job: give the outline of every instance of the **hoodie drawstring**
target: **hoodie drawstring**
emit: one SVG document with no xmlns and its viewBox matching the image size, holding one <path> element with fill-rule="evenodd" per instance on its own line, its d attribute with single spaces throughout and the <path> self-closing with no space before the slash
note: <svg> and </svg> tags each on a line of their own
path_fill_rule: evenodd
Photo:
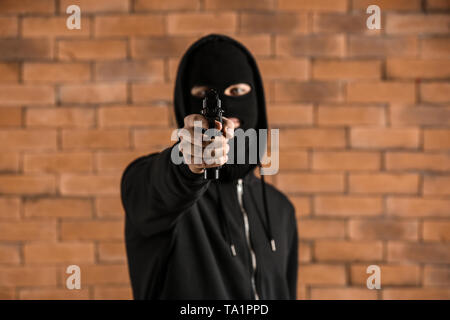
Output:
<svg viewBox="0 0 450 320">
<path fill-rule="evenodd" d="M 219 187 L 219 183 L 216 183 L 216 187 L 218 195 L 219 209 L 219 218 L 221 219 L 222 223 L 222 224 L 225 228 L 225 238 L 228 243 L 229 244 L 232 256 L 236 256 L 236 253 L 235 246 L 232 240 L 229 225 L 228 217 L 226 213 L 224 212 L 223 208 L 223 204 L 221 194 Z"/>
<path fill-rule="evenodd" d="M 266 230 L 267 236 L 269 240 L 271 247 L 272 251 L 275 252 L 276 250 L 276 244 L 274 239 L 272 230 L 272 226 L 269 213 L 267 200 L 266 189 L 266 185 L 265 181 L 264 176 L 263 174 L 260 174 L 262 184 L 263 202 L 266 219 L 268 226 Z M 259 162 L 258 167 L 262 168 L 261 164 Z"/>
</svg>

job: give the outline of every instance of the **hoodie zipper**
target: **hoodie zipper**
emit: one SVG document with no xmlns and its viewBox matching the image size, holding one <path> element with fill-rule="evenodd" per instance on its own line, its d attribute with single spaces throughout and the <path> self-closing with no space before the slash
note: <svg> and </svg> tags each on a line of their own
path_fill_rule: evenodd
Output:
<svg viewBox="0 0 450 320">
<path fill-rule="evenodd" d="M 248 215 L 243 205 L 243 179 L 238 179 L 237 187 L 237 191 L 238 199 L 241 211 L 243 215 L 246 240 L 249 251 L 251 256 L 252 266 L 251 279 L 251 283 L 254 295 L 255 296 L 255 300 L 259 300 L 259 296 L 256 289 L 256 282 L 255 278 L 256 270 L 256 256 L 251 244 L 250 237 L 250 228 L 249 224 Z"/>
</svg>

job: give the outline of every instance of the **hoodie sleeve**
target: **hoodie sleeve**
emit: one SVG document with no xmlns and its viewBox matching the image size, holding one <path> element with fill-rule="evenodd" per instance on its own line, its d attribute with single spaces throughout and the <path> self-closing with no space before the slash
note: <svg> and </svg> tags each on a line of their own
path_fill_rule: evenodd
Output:
<svg viewBox="0 0 450 320">
<path fill-rule="evenodd" d="M 121 197 L 123 206 L 127 215 L 134 226 L 137 227 L 144 236 L 150 236 L 163 231 L 167 230 L 172 227 L 178 217 L 193 205 L 206 190 L 209 184 L 209 180 L 205 180 L 202 174 L 196 174 L 190 171 L 186 164 L 176 165 L 171 160 L 171 151 L 174 146 L 166 149 L 160 153 L 151 154 L 137 159 L 130 163 L 123 173 L 121 181 Z"/>
<path fill-rule="evenodd" d="M 295 209 L 291 203 L 292 210 L 291 217 L 291 226 L 293 226 L 292 230 L 290 234 L 288 259 L 287 270 L 287 276 L 289 288 L 289 294 L 291 300 L 297 300 L 297 285 L 298 263 L 298 238 L 297 225 L 295 213 Z"/>
</svg>

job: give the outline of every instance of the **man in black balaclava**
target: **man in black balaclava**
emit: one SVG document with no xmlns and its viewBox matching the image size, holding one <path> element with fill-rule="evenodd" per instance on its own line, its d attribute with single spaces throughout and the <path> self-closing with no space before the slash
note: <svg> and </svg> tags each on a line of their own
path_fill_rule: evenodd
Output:
<svg viewBox="0 0 450 320">
<path fill-rule="evenodd" d="M 214 142 L 204 142 L 182 136 L 175 144 L 161 152 L 140 157 L 128 165 L 122 177 L 121 186 L 121 198 L 126 213 L 125 234 L 130 277 L 135 299 L 295 299 L 297 284 L 297 258 L 298 240 L 294 206 L 280 191 L 256 177 L 253 172 L 257 165 L 248 162 L 248 154 L 245 164 L 226 163 L 232 137 L 216 137 Z M 255 60 L 247 49 L 237 41 L 223 35 L 209 35 L 198 40 L 188 49 L 179 64 L 174 96 L 175 114 L 179 127 L 193 133 L 194 120 L 199 120 L 205 128 L 206 119 L 200 114 L 203 97 L 207 89 L 214 88 L 219 94 L 225 110 L 224 124 L 216 124 L 216 128 L 222 131 L 237 129 L 267 129 L 267 124 L 263 85 Z M 218 141 L 220 145 L 213 156 L 217 163 L 212 164 L 174 163 L 172 155 L 180 150 L 185 160 L 192 160 L 194 144 L 203 148 Z M 206 180 L 202 173 L 205 168 L 224 165 L 220 170 L 220 180 Z M 247 144 L 245 150 L 234 151 L 248 153 L 250 149 Z"/>
</svg>

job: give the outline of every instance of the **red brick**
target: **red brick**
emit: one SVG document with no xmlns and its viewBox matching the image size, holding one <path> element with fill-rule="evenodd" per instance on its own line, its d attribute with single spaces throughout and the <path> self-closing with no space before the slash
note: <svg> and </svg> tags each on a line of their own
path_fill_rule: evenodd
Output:
<svg viewBox="0 0 450 320">
<path fill-rule="evenodd" d="M 271 36 L 267 34 L 242 34 L 233 36 L 233 38 L 240 42 L 249 49 L 252 54 L 257 57 L 260 56 L 268 56 L 272 54 L 271 41 Z"/>
<path fill-rule="evenodd" d="M 345 236 L 345 232 L 346 226 L 345 221 L 339 220 L 310 219 L 303 219 L 303 218 L 298 221 L 298 230 L 299 238 L 307 240 L 308 239 L 343 239 Z"/>
<path fill-rule="evenodd" d="M 319 240 L 321 241 L 316 241 L 314 249 L 314 256 L 316 260 L 321 261 L 378 261 L 382 259 L 382 242 L 378 241 L 360 241 L 356 242 L 339 240 Z"/>
<path fill-rule="evenodd" d="M 345 53 L 345 39 L 343 35 L 309 35 L 307 36 L 278 36 L 276 39 L 276 54 L 282 56 L 306 56 L 329 57 L 342 57 Z"/>
<path fill-rule="evenodd" d="M 420 84 L 420 91 L 421 101 L 428 102 L 437 103 L 450 102 L 450 83 L 446 82 L 431 82 L 427 83 Z"/>
<path fill-rule="evenodd" d="M 382 220 L 381 220 L 363 220 L 359 219 L 349 221 L 349 238 L 357 240 L 365 239 L 380 240 L 418 240 L 418 235 L 419 227 L 417 222 L 413 221 Z"/>
<path fill-rule="evenodd" d="M 146 106 L 142 107 L 128 106 L 117 106 L 113 107 L 109 107 L 99 108 L 99 127 L 119 127 L 142 126 L 146 126 L 169 127 L 169 115 L 168 108 L 164 106 Z"/>
<path fill-rule="evenodd" d="M 388 14 L 385 19 L 386 19 L 385 30 L 387 34 L 422 34 L 426 33 L 443 34 L 448 34 L 448 25 L 450 21 L 450 17 L 448 15 L 440 14 L 410 14 L 406 15 L 398 14 Z"/>
<path fill-rule="evenodd" d="M 367 28 L 366 23 L 367 15 L 362 13 L 343 14 L 341 13 L 316 13 L 312 15 L 312 29 L 314 33 L 360 33 L 377 34 L 380 32 L 377 30 L 371 30 Z"/>
<path fill-rule="evenodd" d="M 388 261 L 400 261 L 422 263 L 437 263 L 448 264 L 450 260 L 450 244 L 438 243 L 422 243 L 400 242 L 388 242 Z"/>
<path fill-rule="evenodd" d="M 32 221 L 10 222 L 3 221 L 0 225 L 0 240 L 5 242 L 10 241 L 29 241 L 33 240 L 44 241 L 52 241 L 56 240 L 56 231 L 57 226 L 55 221 Z"/>
<path fill-rule="evenodd" d="M 22 111 L 21 109 L 5 107 L 6 108 L 0 107 L 0 127 L 8 128 L 17 127 L 21 127 L 22 125 Z"/>
<path fill-rule="evenodd" d="M 173 37 L 168 36 L 161 38 L 131 38 L 131 53 L 132 57 L 137 59 L 148 58 L 161 57 L 159 58 L 168 57 L 177 57 L 181 56 L 188 47 L 192 43 L 196 40 L 196 37 Z"/>
<path fill-rule="evenodd" d="M 314 300 L 377 300 L 377 292 L 374 290 L 368 290 L 365 288 L 353 288 L 350 287 L 346 288 L 311 288 L 311 299 Z"/>
<path fill-rule="evenodd" d="M 0 130 L 0 148 L 3 150 L 52 150 L 56 149 L 57 140 L 56 131 L 52 130 Z"/>
<path fill-rule="evenodd" d="M 444 79 L 450 77 L 450 63 L 448 60 L 440 59 L 427 60 L 417 59 L 394 58 L 389 60 L 388 58 L 386 67 L 387 71 L 387 77 L 390 78 L 409 79 L 413 78 L 428 79 Z"/>
<path fill-rule="evenodd" d="M 257 13 L 242 13 L 240 16 L 240 25 L 239 30 L 243 33 L 250 33 L 254 34 L 263 33 L 300 33 L 304 34 L 308 32 L 307 21 L 307 16 L 305 13 L 297 14 L 289 12 L 271 12 L 267 13 L 259 12 Z"/>
<path fill-rule="evenodd" d="M 133 299 L 133 297 L 132 290 L 130 286 L 125 287 L 109 286 L 95 286 L 94 289 L 94 299 L 107 300 L 129 300 Z"/>
<path fill-rule="evenodd" d="M 414 83 L 404 82 L 399 82 L 386 81 L 382 82 L 352 82 L 347 84 L 347 100 L 354 102 L 396 102 L 411 103 L 415 102 L 415 87 Z"/>
<path fill-rule="evenodd" d="M 55 10 L 55 4 L 53 0 L 23 0 L 19 1 L 15 0 L 2 0 L 0 4 L 0 11 L 3 14 L 19 14 L 42 13 L 53 13 Z"/>
<path fill-rule="evenodd" d="M 318 120 L 318 124 L 321 126 L 356 126 L 360 125 L 383 126 L 385 125 L 385 110 L 383 107 L 371 106 L 359 106 L 361 107 L 345 106 L 319 105 L 317 114 Z"/>
<path fill-rule="evenodd" d="M 16 37 L 18 34 L 18 19 L 15 17 L 0 17 L 0 37 Z"/>
<path fill-rule="evenodd" d="M 126 262 L 126 255 L 125 244 L 121 242 L 107 242 L 103 243 L 99 243 L 98 247 L 99 257 L 100 261 L 109 262 Z"/>
<path fill-rule="evenodd" d="M 444 154 L 430 154 L 416 153 L 396 152 L 386 153 L 386 168 L 390 170 L 406 170 L 429 171 L 450 171 L 450 155 Z"/>
<path fill-rule="evenodd" d="M 129 285 L 129 276 L 128 269 L 126 264 L 117 264 L 99 265 L 85 264 L 87 265 L 80 264 L 81 271 L 82 275 L 82 285 L 87 286 L 92 286 L 103 285 L 107 284 L 116 285 Z M 65 280 L 67 276 L 65 273 L 61 272 L 60 276 Z"/>
<path fill-rule="evenodd" d="M 95 35 L 98 37 L 125 36 L 156 36 L 164 34 L 164 17 L 161 15 L 140 15 L 119 15 L 97 16 L 95 19 Z"/>
<path fill-rule="evenodd" d="M 61 194 L 66 195 L 82 196 L 99 195 L 118 195 L 120 192 L 120 175 L 79 175 L 63 174 L 61 177 L 60 188 Z"/>
<path fill-rule="evenodd" d="M 153 128 L 155 129 L 135 129 L 133 136 L 133 146 L 142 149 L 146 148 L 150 148 L 153 150 L 157 147 L 163 147 L 161 148 L 167 147 L 175 143 L 171 141 L 171 137 L 174 129 Z"/>
<path fill-rule="evenodd" d="M 375 4 L 379 6 L 382 12 L 386 10 L 404 11 L 417 10 L 421 10 L 421 0 L 376 0 L 375 2 L 372 0 L 352 0 L 352 8 L 355 9 L 364 10 L 364 12 L 369 5 Z"/>
<path fill-rule="evenodd" d="M 17 83 L 19 79 L 19 64 L 17 63 L 0 63 L 0 83 Z"/>
<path fill-rule="evenodd" d="M 93 158 L 91 153 L 70 153 L 56 153 L 34 154 L 26 154 L 24 157 L 24 172 L 49 172 L 53 173 L 68 172 L 91 172 L 93 169 Z"/>
<path fill-rule="evenodd" d="M 306 151 L 286 150 L 279 153 L 279 165 L 281 170 L 288 170 L 305 169 L 309 169 L 309 156 Z"/>
<path fill-rule="evenodd" d="M 382 292 L 382 300 L 423 300 L 427 299 L 436 300 L 446 300 L 450 299 L 450 289 L 440 288 L 391 288 L 389 289 L 384 289 Z"/>
<path fill-rule="evenodd" d="M 93 208 L 92 207 L 91 200 L 87 199 L 67 198 L 30 198 L 25 201 L 24 211 L 25 217 L 38 218 L 87 218 L 92 217 Z"/>
<path fill-rule="evenodd" d="M 378 153 L 350 151 L 341 151 L 339 152 L 313 152 L 312 167 L 315 170 L 322 170 L 339 171 L 343 170 L 347 171 L 370 170 L 380 170 L 380 157 Z"/>
<path fill-rule="evenodd" d="M 441 267 L 439 266 L 425 266 L 424 269 L 424 285 L 427 286 L 449 286 L 450 284 L 450 269 L 446 266 Z"/>
<path fill-rule="evenodd" d="M 403 217 L 448 217 L 448 209 L 450 205 L 450 200 L 441 199 L 423 198 L 411 198 L 403 197 L 399 198 L 395 197 L 389 197 L 387 200 L 387 212 L 389 215 Z"/>
<path fill-rule="evenodd" d="M 62 145 L 64 149 L 123 149 L 129 146 L 130 139 L 128 130 L 120 129 L 93 129 L 89 130 L 76 129 L 72 130 L 63 130 L 62 137 Z"/>
<path fill-rule="evenodd" d="M 87 13 L 110 12 L 128 12 L 130 6 L 128 0 L 97 0 L 93 1 L 89 0 L 60 0 L 60 5 L 59 5 L 61 13 L 66 13 L 66 8 L 71 5 L 78 5 L 81 9 L 82 14 Z"/>
<path fill-rule="evenodd" d="M 351 128 L 350 135 L 350 139 L 352 147 L 357 148 L 372 148 L 376 149 L 405 148 L 418 148 L 419 144 L 419 130 L 415 128 L 369 128 L 358 127 L 354 128 Z"/>
<path fill-rule="evenodd" d="M 350 190 L 351 193 L 376 193 L 389 194 L 417 193 L 419 185 L 419 176 L 415 174 L 394 174 L 386 173 L 362 174 L 351 173 L 349 178 Z"/>
<path fill-rule="evenodd" d="M 281 189 L 284 192 L 321 193 L 319 192 L 342 192 L 344 189 L 344 176 L 341 174 L 336 174 L 332 173 L 328 174 L 306 173 L 279 173 L 277 180 L 277 187 Z"/>
<path fill-rule="evenodd" d="M 132 96 L 133 102 L 141 102 L 162 101 L 160 100 L 168 101 L 172 101 L 173 95 L 173 84 L 159 83 L 152 84 L 144 83 L 137 83 L 132 85 Z"/>
<path fill-rule="evenodd" d="M 450 107 L 442 107 L 420 106 L 408 107 L 410 106 L 399 106 L 395 105 L 390 108 L 390 112 L 391 124 L 396 126 L 407 125 L 431 125 L 444 126 L 449 123 L 450 115 Z"/>
<path fill-rule="evenodd" d="M 387 56 L 394 57 L 415 57 L 418 51 L 418 42 L 416 37 L 408 36 L 409 37 L 391 36 L 385 36 L 381 37 L 377 36 L 371 36 L 349 35 L 348 52 L 351 57 L 383 57 Z"/>
<path fill-rule="evenodd" d="M 450 221 L 435 220 L 437 221 L 423 221 L 423 233 L 422 233 L 424 241 L 437 241 L 446 242 L 450 241 Z"/>
<path fill-rule="evenodd" d="M 356 80 L 381 79 L 381 62 L 377 60 L 351 60 L 347 61 L 329 60 L 315 60 L 313 64 L 312 75 L 313 79 L 322 80 L 339 80 L 343 79 Z"/>
<path fill-rule="evenodd" d="M 428 176 L 424 176 L 423 189 L 423 193 L 426 195 L 450 195 L 450 177 L 446 176 L 430 176 L 426 175 Z"/>
<path fill-rule="evenodd" d="M 280 130 L 280 145 L 281 149 L 302 148 L 328 148 L 345 147 L 346 143 L 345 138 L 345 133 L 343 129 L 330 129 L 308 128 L 303 129 L 286 129 Z"/>
<path fill-rule="evenodd" d="M 47 59 L 52 58 L 53 43 L 48 39 L 0 39 L 0 59 L 4 60 L 43 59 Z"/>
<path fill-rule="evenodd" d="M 125 61 L 103 62 L 96 63 L 95 73 L 95 77 L 97 80 L 116 81 L 124 81 L 139 80 L 153 82 L 162 82 L 164 79 L 164 66 L 162 60 L 149 60 L 145 61 Z"/>
<path fill-rule="evenodd" d="M 127 54 L 127 42 L 123 40 L 102 40 L 99 39 L 95 40 L 79 40 L 67 41 L 63 40 L 58 42 L 58 58 L 62 60 L 70 60 L 68 61 L 77 60 L 113 60 L 126 58 Z"/>
<path fill-rule="evenodd" d="M 119 196 L 113 197 L 95 197 L 95 207 L 96 215 L 101 218 L 111 218 L 124 217 L 124 210 L 122 206 L 121 200 Z"/>
<path fill-rule="evenodd" d="M 0 104 L 5 105 L 32 105 L 53 104 L 55 100 L 55 93 L 53 88 L 49 86 L 39 85 L 5 85 L 0 87 Z"/>
<path fill-rule="evenodd" d="M 389 264 L 379 264 L 381 275 L 381 286 L 395 286 L 416 285 L 420 285 L 421 272 L 420 267 L 415 265 Z M 372 273 L 367 273 L 367 264 L 357 264 L 351 266 L 350 276 L 351 278 L 350 282 L 354 285 L 366 285 L 367 279 Z"/>
<path fill-rule="evenodd" d="M 450 149 L 450 130 L 446 129 L 425 129 L 424 132 L 424 149 L 427 150 L 442 150 L 442 151 Z"/>
<path fill-rule="evenodd" d="M 62 103 L 96 104 L 97 103 L 122 103 L 126 101 L 127 91 L 126 85 L 122 83 L 113 83 L 109 84 L 94 84 L 70 85 L 62 86 L 60 90 L 60 98 Z"/>
<path fill-rule="evenodd" d="M 63 108 L 50 108 L 28 109 L 26 111 L 25 118 L 26 126 L 36 128 L 87 128 L 95 126 L 95 109 L 83 108 L 65 107 Z"/>
<path fill-rule="evenodd" d="M 65 241 L 82 240 L 123 240 L 124 229 L 123 225 L 123 221 L 84 221 L 80 222 L 61 222 L 60 233 L 61 239 Z"/>
<path fill-rule="evenodd" d="M 24 81 L 29 82 L 53 83 L 72 82 L 87 82 L 90 78 L 90 66 L 85 63 L 25 63 L 23 69 L 24 76 Z"/>
<path fill-rule="evenodd" d="M 249 0 L 245 1 L 235 0 L 230 0 L 225 2 L 220 0 L 206 0 L 204 5 L 206 10 L 267 10 L 274 9 L 275 1 L 273 0 Z"/>
<path fill-rule="evenodd" d="M 22 36 L 26 38 L 41 37 L 87 37 L 90 35 L 90 31 L 91 27 L 89 19 L 81 19 L 81 29 L 67 29 L 66 24 L 67 17 L 63 16 L 61 17 L 26 17 L 22 18 L 21 28 L 21 32 Z"/>
<path fill-rule="evenodd" d="M 258 63 L 262 76 L 266 79 L 278 79 L 287 80 L 291 79 L 296 80 L 307 80 L 309 72 L 309 61 L 303 57 L 298 59 L 259 59 Z"/>
<path fill-rule="evenodd" d="M 19 154 L 14 152 L 9 152 L 5 151 L 1 153 L 0 154 L 0 172 L 15 172 L 19 171 Z"/>
<path fill-rule="evenodd" d="M 87 287 L 86 289 L 82 287 L 81 289 L 73 290 L 55 288 L 33 289 L 20 289 L 19 294 L 19 298 L 22 300 L 88 300 L 90 295 L 89 294 L 89 290 Z"/>
<path fill-rule="evenodd" d="M 15 264 L 19 264 L 21 261 L 20 255 L 19 246 L 15 245 L 7 245 L 0 244 L 0 264 L 10 264 L 14 265 Z"/>
<path fill-rule="evenodd" d="M 428 38 L 428 37 L 420 40 L 421 57 L 426 58 L 447 58 L 450 54 L 450 42 L 448 37 L 434 37 Z"/>
<path fill-rule="evenodd" d="M 0 289 L 0 299 L 3 300 L 12 300 L 16 299 L 16 297 L 15 288 L 9 288 L 3 287 L 1 288 Z"/>
<path fill-rule="evenodd" d="M 37 175 L 0 175 L 0 193 L 7 194 L 35 195 L 40 194 L 54 194 L 56 185 L 55 177 L 52 175 L 44 175 L 41 174 Z"/>
<path fill-rule="evenodd" d="M 289 10 L 296 11 L 294 10 L 303 11 L 330 11 L 345 12 L 348 7 L 347 0 L 306 0 L 302 1 L 292 0 L 278 0 L 278 9 L 283 10 Z"/>
<path fill-rule="evenodd" d="M 299 256 L 298 255 L 299 262 L 310 262 L 311 260 L 311 247 L 308 243 L 300 242 L 299 244 L 299 248 L 298 252 Z"/>
<path fill-rule="evenodd" d="M 314 201 L 315 215 L 320 216 L 336 216 L 340 217 L 353 216 L 378 216 L 382 214 L 384 210 L 383 205 L 383 201 L 381 197 L 344 196 L 316 196 Z"/>
<path fill-rule="evenodd" d="M 275 85 L 275 100 L 278 102 L 338 102 L 343 101 L 344 93 L 344 89 L 341 83 L 331 82 L 277 82 Z"/>
<path fill-rule="evenodd" d="M 154 11 L 177 10 L 195 10 L 199 9 L 200 5 L 199 0 L 179 0 L 175 1 L 155 0 L 136 0 L 134 7 L 136 11 Z"/>
<path fill-rule="evenodd" d="M 144 151 L 135 151 L 113 152 L 98 152 L 96 156 L 96 167 L 99 172 L 114 171 L 118 171 L 122 172 L 131 161 L 141 156 L 151 153 L 148 149 Z M 159 150 L 154 150 L 159 152 L 161 149 L 157 148 Z"/>
<path fill-rule="evenodd" d="M 167 30 L 168 34 L 181 34 L 185 35 L 194 34 L 202 34 L 206 30 L 210 33 L 231 33 L 235 31 L 237 27 L 237 15 L 234 13 L 203 13 L 179 13 L 169 14 L 167 18 Z"/>
<path fill-rule="evenodd" d="M 94 245 L 90 243 L 30 243 L 24 245 L 24 254 L 25 262 L 30 264 L 35 263 L 47 264 L 56 263 L 63 263 L 67 264 L 74 263 L 78 264 L 80 263 L 93 262 L 95 254 Z"/>
<path fill-rule="evenodd" d="M 18 220 L 20 217 L 21 203 L 20 198 L 16 197 L 1 197 L 0 200 L 0 220 Z"/>
<path fill-rule="evenodd" d="M 442 10 L 449 9 L 450 7 L 450 5 L 447 0 L 428 0 L 426 4 L 427 8 L 427 9 L 436 10 Z"/>
<path fill-rule="evenodd" d="M 6 267 L 2 266 L 0 268 L 0 287 L 11 287 L 28 286 L 32 287 L 41 286 L 49 286 L 56 285 L 57 281 L 57 275 L 56 268 L 51 266 L 47 267 L 35 266 Z"/>
<path fill-rule="evenodd" d="M 271 126 L 296 125 L 303 125 L 313 124 L 313 109 L 312 105 L 308 104 L 278 104 L 267 107 L 267 113 L 268 121 Z"/>
<path fill-rule="evenodd" d="M 347 275 L 346 277 L 345 267 L 341 265 L 313 264 L 309 264 L 307 265 L 300 265 L 299 268 L 298 279 L 298 283 L 302 285 L 306 284 L 307 285 L 345 285 L 346 283 Z"/>
</svg>

